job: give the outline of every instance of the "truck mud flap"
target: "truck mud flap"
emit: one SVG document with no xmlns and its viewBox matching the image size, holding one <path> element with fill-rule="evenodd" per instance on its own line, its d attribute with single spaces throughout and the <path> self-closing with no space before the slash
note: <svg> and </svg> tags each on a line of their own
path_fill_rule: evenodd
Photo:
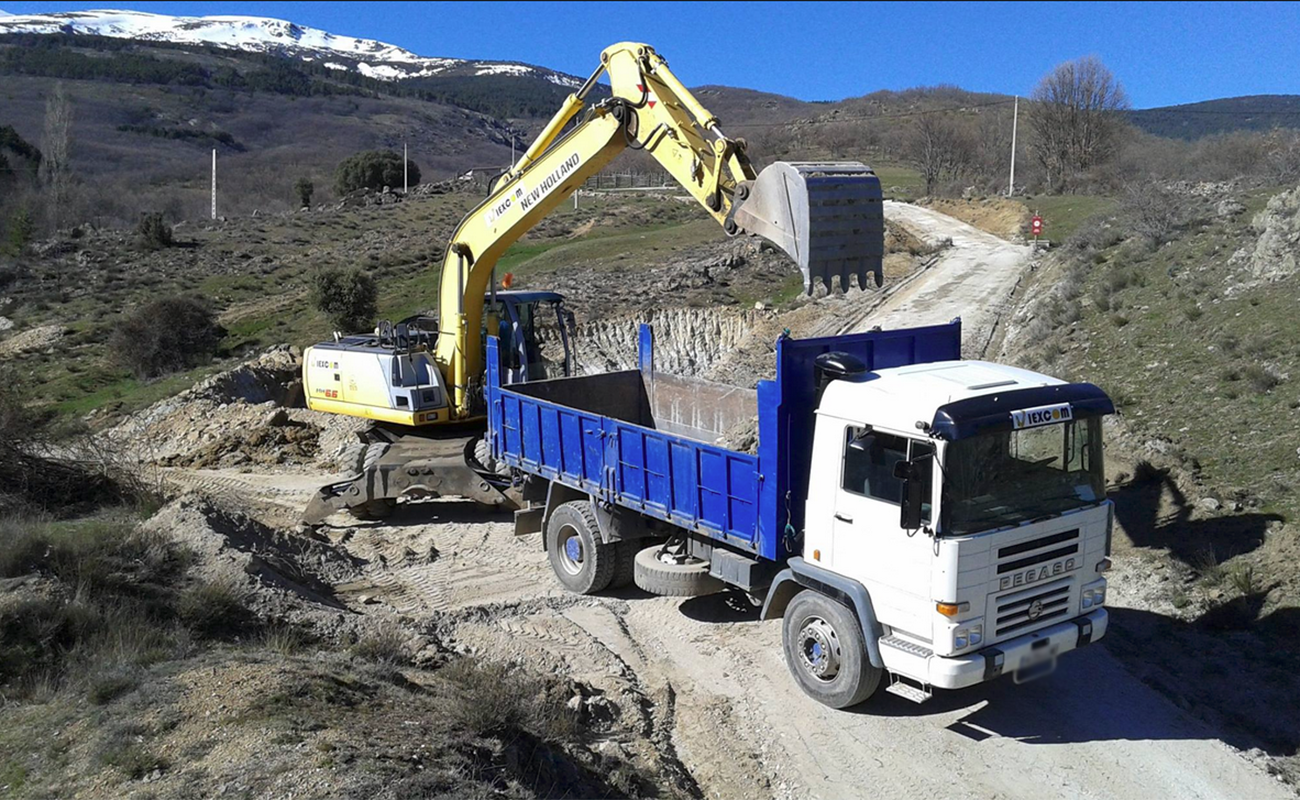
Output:
<svg viewBox="0 0 1300 800">
<path fill-rule="evenodd" d="M 738 184 L 727 227 L 728 232 L 754 234 L 767 239 L 790 256 L 802 271 L 805 293 L 810 294 L 818 282 L 834 292 L 832 277 L 838 276 L 839 291 L 848 291 L 851 276 L 856 276 L 858 288 L 867 289 L 867 274 L 873 275 L 875 287 L 883 285 L 884 223 L 881 184 L 872 170 L 859 162 L 775 162 L 764 169 L 755 180 Z"/>
<path fill-rule="evenodd" d="M 350 508 L 356 508 L 376 500 L 395 499 L 406 494 L 445 497 L 459 497 L 486 505 L 509 509 L 517 508 L 518 502 L 507 488 L 479 472 L 471 463 L 474 436 L 431 438 L 411 436 L 388 442 L 371 444 L 367 449 L 361 472 L 345 480 L 325 485 L 318 490 L 303 513 L 303 521 L 309 525 L 319 525 L 331 514 Z"/>
</svg>

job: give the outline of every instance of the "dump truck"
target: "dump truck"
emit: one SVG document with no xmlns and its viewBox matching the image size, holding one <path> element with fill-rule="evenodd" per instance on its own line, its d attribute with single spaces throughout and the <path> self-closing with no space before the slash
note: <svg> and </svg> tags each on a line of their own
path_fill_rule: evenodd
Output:
<svg viewBox="0 0 1300 800">
<path fill-rule="evenodd" d="M 806 694 L 836 709 L 862 703 L 880 688 L 922 703 L 937 689 L 958 689 L 1009 675 L 1018 683 L 1050 673 L 1061 656 L 1100 639 L 1107 632 L 1106 583 L 1114 514 L 1104 486 L 1101 422 L 1115 407 L 1102 389 L 1017 368 L 960 358 L 961 322 L 802 340 L 783 333 L 775 344 L 775 377 L 749 389 L 661 373 L 655 367 L 652 329 L 641 326 L 637 369 L 511 385 L 503 382 L 495 338 L 488 341 L 488 445 L 494 458 L 510 467 L 527 505 L 515 513 L 516 534 L 539 534 L 558 581 L 573 592 L 595 593 L 630 581 L 654 595 L 691 596 L 732 589 L 762 600 L 761 619 L 782 619 L 784 660 Z M 756 426 L 756 446 L 735 450 L 736 433 Z"/>
</svg>

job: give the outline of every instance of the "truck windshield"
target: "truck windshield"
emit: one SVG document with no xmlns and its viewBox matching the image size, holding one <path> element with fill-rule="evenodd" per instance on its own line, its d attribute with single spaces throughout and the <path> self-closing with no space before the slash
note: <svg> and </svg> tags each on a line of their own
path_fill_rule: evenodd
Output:
<svg viewBox="0 0 1300 800">
<path fill-rule="evenodd" d="M 942 506 L 942 531 L 954 535 L 969 534 L 1056 514 L 1105 500 L 1099 417 L 1035 428 L 987 433 L 953 442 L 946 449 Z"/>
</svg>

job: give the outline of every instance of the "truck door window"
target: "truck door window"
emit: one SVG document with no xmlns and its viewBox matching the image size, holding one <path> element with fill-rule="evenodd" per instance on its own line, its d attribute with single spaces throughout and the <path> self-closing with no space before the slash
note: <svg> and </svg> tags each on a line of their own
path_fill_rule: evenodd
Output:
<svg viewBox="0 0 1300 800">
<path fill-rule="evenodd" d="M 907 458 L 908 440 L 902 437 L 869 431 L 863 428 L 847 427 L 846 432 L 846 441 L 842 477 L 842 487 L 845 491 L 899 505 L 901 501 L 902 481 L 893 475 L 894 464 Z"/>
</svg>

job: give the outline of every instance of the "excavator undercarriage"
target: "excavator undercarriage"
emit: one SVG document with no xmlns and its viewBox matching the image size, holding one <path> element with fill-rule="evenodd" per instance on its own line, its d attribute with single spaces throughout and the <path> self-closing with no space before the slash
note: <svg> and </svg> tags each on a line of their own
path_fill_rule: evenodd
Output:
<svg viewBox="0 0 1300 800">
<path fill-rule="evenodd" d="M 320 488 L 303 513 L 303 522 L 316 526 L 336 511 L 350 510 L 357 517 L 384 517 L 399 497 L 439 496 L 464 498 L 486 506 L 510 510 L 518 506 L 517 493 L 512 493 L 509 476 L 500 476 L 481 464 L 483 435 L 482 425 L 476 425 L 403 431 L 382 423 L 364 432 L 363 441 L 366 445 L 358 473 Z"/>
</svg>

